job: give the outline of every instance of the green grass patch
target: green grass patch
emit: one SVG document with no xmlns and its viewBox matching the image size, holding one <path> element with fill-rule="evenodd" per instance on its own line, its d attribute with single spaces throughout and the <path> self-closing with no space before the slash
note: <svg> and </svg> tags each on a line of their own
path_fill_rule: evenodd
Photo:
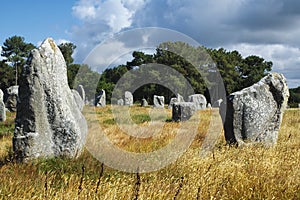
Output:
<svg viewBox="0 0 300 200">
<path fill-rule="evenodd" d="M 132 118 L 133 122 L 137 124 L 141 124 L 146 122 L 150 122 L 151 120 L 150 116 L 147 114 L 136 114 L 138 115 L 133 115 Z"/>
</svg>

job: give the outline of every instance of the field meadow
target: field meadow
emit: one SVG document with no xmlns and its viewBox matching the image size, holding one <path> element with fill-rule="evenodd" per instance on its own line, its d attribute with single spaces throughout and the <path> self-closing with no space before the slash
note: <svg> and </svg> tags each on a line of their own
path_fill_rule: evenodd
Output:
<svg viewBox="0 0 300 200">
<path fill-rule="evenodd" d="M 145 173 L 128 173 L 119 171 L 102 164 L 85 149 L 81 156 L 76 159 L 58 158 L 38 159 L 23 163 L 15 163 L 12 148 L 12 141 L 15 113 L 8 113 L 7 121 L 0 124 L 0 199 L 163 199 L 287 199 L 300 199 L 300 109 L 290 109 L 285 112 L 280 131 L 277 145 L 270 148 L 260 146 L 238 147 L 231 147 L 226 145 L 222 131 L 216 134 L 218 139 L 213 150 L 204 157 L 199 154 L 209 128 L 211 118 L 214 114 L 214 110 L 202 110 L 197 113 L 201 119 L 198 123 L 197 133 L 191 145 L 177 161 L 157 171 Z M 166 122 L 159 134 L 147 139 L 139 139 L 129 136 L 120 129 L 113 117 L 111 106 L 104 108 L 96 108 L 96 113 L 87 114 L 87 120 L 92 121 L 90 130 L 94 130 L 93 123 L 99 123 L 107 136 L 113 144 L 127 151 L 136 152 L 150 152 L 161 148 L 169 143 L 175 136 L 174 130 L 181 125 L 171 121 L 171 110 L 168 110 Z M 148 126 L 150 122 L 149 112 L 151 108 L 145 108 L 134 106 L 129 109 L 132 120 L 140 126 Z"/>
</svg>

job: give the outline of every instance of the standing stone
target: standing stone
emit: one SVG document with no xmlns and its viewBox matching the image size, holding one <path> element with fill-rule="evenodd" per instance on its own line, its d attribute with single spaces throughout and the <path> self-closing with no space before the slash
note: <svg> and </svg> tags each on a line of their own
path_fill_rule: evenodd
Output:
<svg viewBox="0 0 300 200">
<path fill-rule="evenodd" d="M 190 102 L 195 103 L 197 110 L 205 109 L 207 104 L 207 101 L 204 95 L 200 94 L 193 94 L 195 95 L 190 95 L 188 98 L 188 102 Z"/>
<path fill-rule="evenodd" d="M 122 99 L 118 99 L 117 101 L 117 105 L 122 106 L 124 105 L 124 100 Z"/>
<path fill-rule="evenodd" d="M 178 99 L 174 97 L 170 99 L 170 103 L 169 103 L 168 107 L 170 110 L 173 106 L 175 102 L 176 104 L 178 101 Z"/>
<path fill-rule="evenodd" d="M 131 92 L 127 91 L 125 91 L 125 100 L 124 104 L 127 106 L 132 106 L 133 104 L 133 96 Z"/>
<path fill-rule="evenodd" d="M 144 98 L 143 97 L 141 104 L 142 107 L 144 107 L 148 106 L 148 103 L 146 99 Z"/>
<path fill-rule="evenodd" d="M 219 99 L 213 103 L 213 107 L 220 108 L 223 102 L 223 99 Z"/>
<path fill-rule="evenodd" d="M 0 121 L 2 122 L 6 121 L 6 110 L 5 105 L 3 101 L 3 95 L 4 95 L 2 90 L 0 88 Z"/>
<path fill-rule="evenodd" d="M 95 99 L 95 103 L 94 105 L 98 107 L 105 107 L 106 105 L 106 95 L 105 90 L 102 89 L 98 94 L 99 95 L 96 95 Z"/>
<path fill-rule="evenodd" d="M 179 94 L 178 93 L 176 98 L 171 98 L 170 100 L 170 104 L 169 102 L 168 108 L 171 109 L 172 108 L 174 103 L 179 102 L 184 102 L 184 100 L 183 96 L 182 96 Z"/>
<path fill-rule="evenodd" d="M 154 95 L 153 99 L 154 107 L 155 108 L 164 108 L 164 96 L 160 96 Z"/>
<path fill-rule="evenodd" d="M 197 108 L 196 104 L 191 102 L 178 102 L 173 104 L 172 113 L 172 120 L 176 122 L 185 121 L 189 120 L 194 114 L 196 112 Z"/>
<path fill-rule="evenodd" d="M 19 86 L 12 86 L 8 88 L 7 89 L 7 98 L 5 104 L 6 104 L 6 108 L 11 112 L 16 112 L 17 110 L 18 93 L 18 90 Z"/>
<path fill-rule="evenodd" d="M 82 85 L 78 85 L 77 90 L 77 91 L 81 97 L 84 103 L 86 102 L 85 91 L 83 86 Z"/>
<path fill-rule="evenodd" d="M 51 38 L 47 38 L 38 49 L 32 50 L 26 65 L 23 67 L 20 81 L 19 96 L 13 141 L 13 147 L 17 160 L 21 161 L 39 157 L 60 157 L 60 156 L 73 158 L 79 156 L 84 146 L 87 132 L 87 124 L 85 119 L 78 107 L 75 101 L 72 93 L 68 85 L 67 78 L 67 69 L 64 58 L 60 50 Z"/>
<path fill-rule="evenodd" d="M 81 97 L 78 91 L 73 89 L 71 90 L 75 101 L 79 109 L 82 111 L 85 103 L 84 102 Z"/>
<path fill-rule="evenodd" d="M 184 100 L 183 96 L 182 96 L 179 94 L 177 94 L 177 102 L 184 102 Z"/>
<path fill-rule="evenodd" d="M 208 103 L 207 106 L 208 109 L 211 109 L 212 107 L 210 103 Z"/>
<path fill-rule="evenodd" d="M 227 109 L 224 127 L 225 133 L 225 137 L 228 143 L 236 143 L 240 145 L 257 143 L 261 143 L 267 146 L 273 145 L 277 142 L 278 134 L 283 115 L 284 110 L 286 107 L 289 95 L 289 91 L 287 86 L 285 77 L 281 74 L 275 73 L 271 73 L 252 86 L 231 94 L 228 98 L 227 105 Z"/>
</svg>

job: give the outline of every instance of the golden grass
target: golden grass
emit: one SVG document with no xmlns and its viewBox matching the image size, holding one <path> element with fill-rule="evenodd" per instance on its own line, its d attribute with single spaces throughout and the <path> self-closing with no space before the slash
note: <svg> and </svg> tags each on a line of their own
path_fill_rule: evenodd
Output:
<svg viewBox="0 0 300 200">
<path fill-rule="evenodd" d="M 7 199 L 143 199 L 300 199 L 300 110 L 286 110 L 281 128 L 277 145 L 271 148 L 266 148 L 259 146 L 236 148 L 226 146 L 223 137 L 219 139 L 213 152 L 204 157 L 199 156 L 200 149 L 209 126 L 212 111 L 203 111 L 199 113 L 201 120 L 195 140 L 187 151 L 175 162 L 164 168 L 154 172 L 141 174 L 133 174 L 121 172 L 104 166 L 103 173 L 101 164 L 86 151 L 77 160 L 67 159 L 41 159 L 22 164 L 17 164 L 7 159 L 8 153 L 3 146 L 10 144 L 11 136 L 5 136 L 0 140 L 1 151 L 0 158 L 1 162 L 0 169 L 0 199 Z M 127 135 L 111 120 L 113 116 L 109 107 L 97 109 L 97 118 L 108 137 L 116 145 L 128 151 L 139 152 L 147 152 L 158 149 L 167 144 L 174 136 L 174 129 L 179 127 L 178 123 L 169 122 L 164 125 L 162 131 L 148 139 L 136 139 Z M 130 111 L 131 116 L 138 115 L 146 115 L 150 108 L 132 107 Z M 139 126 L 147 126 L 149 122 L 141 122 Z M 167 115 L 170 118 L 170 111 Z"/>
</svg>

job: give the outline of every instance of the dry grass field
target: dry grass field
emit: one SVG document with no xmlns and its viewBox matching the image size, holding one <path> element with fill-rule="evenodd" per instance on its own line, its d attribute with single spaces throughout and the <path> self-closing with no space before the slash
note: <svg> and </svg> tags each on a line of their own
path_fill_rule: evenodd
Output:
<svg viewBox="0 0 300 200">
<path fill-rule="evenodd" d="M 126 173 L 107 167 L 94 158 L 86 149 L 78 159 L 64 159 L 60 158 L 40 159 L 21 164 L 14 162 L 11 143 L 13 132 L 14 114 L 9 114 L 8 120 L 0 125 L 0 199 L 163 199 L 293 199 L 300 199 L 300 109 L 286 110 L 281 128 L 277 145 L 270 148 L 258 146 L 236 148 L 227 146 L 221 132 L 213 151 L 205 157 L 200 157 L 199 153 L 209 127 L 212 110 L 198 111 L 201 118 L 195 139 L 185 153 L 175 162 L 160 170 L 147 173 Z M 137 139 L 124 133 L 115 122 L 110 107 L 96 109 L 96 116 L 91 112 L 89 120 L 99 123 L 107 136 L 113 144 L 127 151 L 137 152 L 150 152 L 158 149 L 169 143 L 175 136 L 174 130 L 181 125 L 170 121 L 171 114 L 168 110 L 166 122 L 160 133 L 146 139 Z M 143 108 L 136 106 L 129 109 L 132 120 L 140 126 L 148 126 L 150 118 L 147 112 L 152 108 Z"/>
</svg>

